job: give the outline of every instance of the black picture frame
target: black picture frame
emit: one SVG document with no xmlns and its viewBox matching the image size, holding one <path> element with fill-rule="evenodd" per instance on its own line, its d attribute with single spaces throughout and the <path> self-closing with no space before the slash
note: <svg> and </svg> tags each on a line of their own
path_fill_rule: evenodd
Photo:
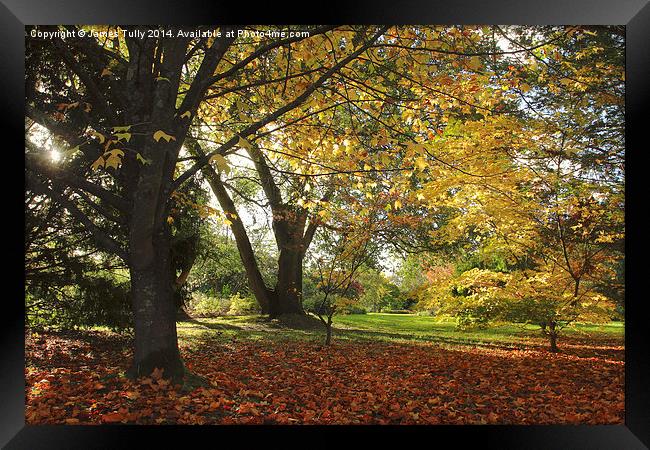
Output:
<svg viewBox="0 0 650 450">
<path fill-rule="evenodd" d="M 359 24 L 557 24 L 626 25 L 626 137 L 628 161 L 626 171 L 626 267 L 626 290 L 630 299 L 626 305 L 625 369 L 626 373 L 626 409 L 624 425 L 597 426 L 475 426 L 387 427 L 308 427 L 71 426 L 25 426 L 24 335 L 24 304 L 17 300 L 24 296 L 24 275 L 18 263 L 24 253 L 20 228 L 5 235 L 5 246 L 11 255 L 5 277 L 3 310 L 7 319 L 0 331 L 2 355 L 0 374 L 0 444 L 9 449 L 66 448 L 119 448 L 134 445 L 137 437 L 146 439 L 148 448 L 166 448 L 175 441 L 188 445 L 187 439 L 207 438 L 210 446 L 225 445 L 224 437 L 234 438 L 240 448 L 249 448 L 252 440 L 264 439 L 264 447 L 312 446 L 316 444 L 341 445 L 355 435 L 393 445 L 415 444 L 411 437 L 425 438 L 424 445 L 445 445 L 441 438 L 450 439 L 458 445 L 472 443 L 483 448 L 640 449 L 650 447 L 650 390 L 645 383 L 650 382 L 650 367 L 643 290 L 643 245 L 644 183 L 642 170 L 649 170 L 642 160 L 648 149 L 646 134 L 650 93 L 650 7 L 647 0 L 504 0 L 485 2 L 466 0 L 361 1 L 350 4 L 338 0 L 314 5 L 303 3 L 291 5 L 268 2 L 265 6 L 221 1 L 208 3 L 166 0 L 126 1 L 69 0 L 3 0 L 0 10 L 0 70 L 2 85 L 4 161 L 3 174 L 5 207 L 25 207 L 17 188 L 23 162 L 11 136 L 23 146 L 24 88 L 24 26 L 38 24 L 233 24 L 241 23 L 276 24 Z M 17 222 L 20 213 L 8 213 L 5 222 Z M 346 434 L 335 441 L 333 433 Z M 325 435 L 314 440 L 314 434 Z"/>
</svg>

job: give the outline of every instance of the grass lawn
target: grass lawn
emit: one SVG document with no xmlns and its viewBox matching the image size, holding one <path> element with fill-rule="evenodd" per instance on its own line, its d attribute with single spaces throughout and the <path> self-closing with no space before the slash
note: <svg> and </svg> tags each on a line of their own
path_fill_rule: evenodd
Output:
<svg viewBox="0 0 650 450">
<path fill-rule="evenodd" d="M 513 346 L 519 348 L 526 346 L 543 346 L 547 343 L 537 327 L 531 325 L 509 324 L 494 326 L 483 329 L 462 330 L 457 328 L 455 319 L 407 314 L 371 313 L 367 314 L 343 315 L 334 317 L 334 338 L 343 341 L 400 341 L 429 342 L 444 345 L 490 345 Z M 246 340 L 298 340 L 319 342 L 324 339 L 325 333 L 323 328 L 315 319 L 312 326 L 302 329 L 291 328 L 270 322 L 258 316 L 226 316 L 215 318 L 199 318 L 178 323 L 179 339 L 188 343 L 208 337 L 225 340 L 235 337 Z M 624 322 L 611 322 L 606 324 L 588 324 L 578 323 L 566 328 L 560 338 L 559 345 L 566 341 L 573 343 L 577 342 L 608 343 L 622 345 L 624 338 Z"/>
</svg>

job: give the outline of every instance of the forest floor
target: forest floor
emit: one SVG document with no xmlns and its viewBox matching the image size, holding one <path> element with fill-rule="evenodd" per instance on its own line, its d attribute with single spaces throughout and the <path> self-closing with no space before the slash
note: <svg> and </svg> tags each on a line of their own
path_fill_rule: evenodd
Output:
<svg viewBox="0 0 650 450">
<path fill-rule="evenodd" d="M 315 324 L 298 328 L 252 316 L 193 319 L 177 323 L 181 352 L 188 371 L 204 378 L 208 383 L 187 383 L 183 386 L 171 386 L 159 373 L 137 380 L 128 380 L 123 375 L 130 361 L 132 338 L 103 330 L 26 333 L 26 423 L 89 424 L 111 423 L 166 424 L 618 424 L 624 422 L 624 337 L 622 324 L 576 326 L 559 339 L 560 353 L 550 353 L 540 334 L 514 325 L 472 332 L 458 331 L 453 323 L 422 316 L 370 314 L 336 317 L 333 345 L 322 346 L 324 331 Z"/>
</svg>

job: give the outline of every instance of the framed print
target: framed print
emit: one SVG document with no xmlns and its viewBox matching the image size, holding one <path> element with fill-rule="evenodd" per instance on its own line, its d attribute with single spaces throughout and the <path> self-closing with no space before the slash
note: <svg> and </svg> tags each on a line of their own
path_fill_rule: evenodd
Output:
<svg viewBox="0 0 650 450">
<path fill-rule="evenodd" d="M 24 256 L 24 272 L 10 264 L 7 324 L 4 329 L 2 444 L 9 448 L 115 448 L 143 433 L 153 447 L 190 436 L 247 440 L 311 442 L 314 432 L 334 445 L 337 435 L 399 443 L 410 435 L 499 448 L 647 448 L 650 442 L 647 345 L 642 296 L 643 141 L 650 57 L 647 51 L 650 6 L 637 2 L 432 2 L 328 4 L 317 17 L 277 4 L 260 9 L 167 2 L 4 2 L 2 36 L 6 137 L 21 134 L 22 156 L 8 144 L 5 176 L 22 171 L 23 243 L 7 234 L 10 253 Z M 19 181 L 7 176 L 6 198 L 14 198 Z"/>
</svg>

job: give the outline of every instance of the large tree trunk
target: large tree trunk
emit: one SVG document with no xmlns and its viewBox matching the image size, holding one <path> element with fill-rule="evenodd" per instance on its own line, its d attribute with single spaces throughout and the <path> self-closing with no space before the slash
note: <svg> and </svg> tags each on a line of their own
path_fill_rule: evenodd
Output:
<svg viewBox="0 0 650 450">
<path fill-rule="evenodd" d="M 154 238 L 154 258 L 148 260 L 134 260 L 130 270 L 132 290 L 132 299 L 135 327 L 135 350 L 133 364 L 129 371 L 131 377 L 148 376 L 156 368 L 164 370 L 163 376 L 177 381 L 182 380 L 184 369 L 183 364 L 179 353 L 175 318 L 177 313 L 173 299 L 173 287 L 169 277 L 170 268 L 169 247 L 169 237 L 166 231 L 161 231 Z"/>
<path fill-rule="evenodd" d="M 305 314 L 302 304 L 303 272 L 303 260 L 305 249 L 305 242 L 303 236 L 306 216 L 296 214 L 286 209 L 281 217 L 274 219 L 274 231 L 280 252 L 278 262 L 278 278 L 270 310 L 270 316 L 275 317 L 285 314 Z"/>
<path fill-rule="evenodd" d="M 212 167 L 208 165 L 202 169 L 204 175 L 224 212 L 227 214 L 231 223 L 230 228 L 235 238 L 235 241 L 246 273 L 249 286 L 261 309 L 262 314 L 270 314 L 271 301 L 274 296 L 273 292 L 267 288 L 260 271 L 254 253 L 252 246 L 243 223 L 240 218 L 235 205 L 222 182 L 219 175 Z M 193 154 L 201 155 L 205 154 L 195 140 L 188 140 L 188 147 Z"/>
<path fill-rule="evenodd" d="M 287 246 L 281 250 L 278 262 L 278 278 L 275 290 L 275 294 L 271 299 L 271 307 L 269 313 L 272 318 L 285 314 L 305 314 L 302 305 L 302 282 L 303 272 L 302 268 L 303 258 L 303 254 L 300 248 L 296 249 Z"/>
</svg>

